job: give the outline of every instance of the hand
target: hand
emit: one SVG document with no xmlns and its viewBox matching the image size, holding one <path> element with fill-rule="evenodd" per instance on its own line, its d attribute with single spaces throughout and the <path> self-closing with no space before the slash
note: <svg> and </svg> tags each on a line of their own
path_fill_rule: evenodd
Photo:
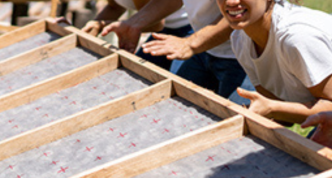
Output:
<svg viewBox="0 0 332 178">
<path fill-rule="evenodd" d="M 57 17 L 54 21 L 54 23 L 61 24 L 59 23 L 64 23 L 70 25 L 72 24 L 64 17 Z"/>
<path fill-rule="evenodd" d="M 257 92 L 248 91 L 240 88 L 237 88 L 237 92 L 241 97 L 249 99 L 251 102 L 249 109 L 250 110 L 256 113 L 266 117 L 271 118 L 272 116 L 272 109 L 271 105 L 273 101 L 273 100 L 267 98 Z"/>
<path fill-rule="evenodd" d="M 144 54 L 145 53 L 151 53 L 152 56 L 165 56 L 170 60 L 176 59 L 183 60 L 189 59 L 190 57 L 194 55 L 194 52 L 190 46 L 187 38 L 181 38 L 174 36 L 170 35 L 153 33 L 152 35 L 156 40 L 146 43 L 142 45 Z"/>
<path fill-rule="evenodd" d="M 119 39 L 119 48 L 124 49 L 132 53 L 134 53 L 136 48 L 138 44 L 139 39 L 141 34 L 141 30 L 132 26 L 128 23 L 126 21 L 123 21 L 119 22 L 114 22 L 110 24 L 103 28 L 101 35 L 104 36 L 111 32 L 115 32 L 117 36 Z"/>
<path fill-rule="evenodd" d="M 316 130 L 311 138 L 314 141 L 321 144 L 322 145 L 332 148 L 332 113 L 331 111 L 329 112 L 323 112 L 309 116 L 301 125 L 302 128 L 305 128 L 310 126 L 314 126 L 318 125 Z"/>
<path fill-rule="evenodd" d="M 81 30 L 85 32 L 94 36 L 97 36 L 101 31 L 104 27 L 105 25 L 105 21 L 97 20 L 90 20 L 90 22 L 89 20 Z"/>
</svg>

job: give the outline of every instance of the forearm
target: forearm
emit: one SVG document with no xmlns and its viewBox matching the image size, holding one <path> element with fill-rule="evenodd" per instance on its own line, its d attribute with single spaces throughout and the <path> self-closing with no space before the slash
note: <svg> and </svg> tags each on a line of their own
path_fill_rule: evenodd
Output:
<svg viewBox="0 0 332 178">
<path fill-rule="evenodd" d="M 194 53 L 195 54 L 197 54 L 203 52 L 221 44 L 229 40 L 229 38 L 233 30 L 230 28 L 226 20 L 220 16 L 213 24 L 207 26 L 196 32 L 192 35 L 186 39 L 187 44 L 190 46 Z"/>
<path fill-rule="evenodd" d="M 328 100 L 321 99 L 317 101 L 317 102 L 309 104 L 298 103 L 292 102 L 288 102 L 273 100 L 271 100 L 271 104 L 270 106 L 271 110 L 271 114 L 273 118 L 273 119 L 281 121 L 286 121 L 294 123 L 301 123 L 309 116 L 320 112 L 327 111 L 331 111 L 332 109 L 332 102 Z"/>
<path fill-rule="evenodd" d="M 138 29 L 142 31 L 146 31 L 146 29 L 160 22 L 161 20 L 169 15 L 182 7 L 182 1 L 180 0 L 152 0 L 148 3 L 133 16 L 127 20 L 126 19 L 126 23 L 131 24 L 132 27 Z"/>
<path fill-rule="evenodd" d="M 100 20 L 113 21 L 117 21 L 120 16 L 126 11 L 126 9 L 119 5 L 114 2 L 110 1 L 109 2 L 103 9 L 95 18 L 95 20 Z"/>
</svg>

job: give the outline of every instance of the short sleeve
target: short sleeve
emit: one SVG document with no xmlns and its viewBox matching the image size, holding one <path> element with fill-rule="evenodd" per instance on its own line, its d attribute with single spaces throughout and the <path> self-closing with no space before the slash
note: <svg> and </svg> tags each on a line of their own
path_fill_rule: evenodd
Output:
<svg viewBox="0 0 332 178">
<path fill-rule="evenodd" d="M 332 41 L 331 37 L 318 30 L 311 27 L 301 26 L 301 28 L 298 27 L 291 29 L 287 35 L 285 35 L 284 39 L 281 44 L 284 57 L 286 61 L 286 65 L 289 71 L 304 84 L 307 88 L 315 86 L 320 83 L 332 73 Z"/>
</svg>

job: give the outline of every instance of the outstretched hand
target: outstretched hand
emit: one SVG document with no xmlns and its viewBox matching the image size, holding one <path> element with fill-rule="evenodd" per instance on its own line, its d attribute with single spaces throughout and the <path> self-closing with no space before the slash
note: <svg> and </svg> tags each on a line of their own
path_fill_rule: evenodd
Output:
<svg viewBox="0 0 332 178">
<path fill-rule="evenodd" d="M 170 60 L 176 59 L 183 60 L 189 59 L 190 57 L 194 55 L 194 52 L 190 46 L 188 40 L 187 42 L 187 38 L 181 38 L 174 36 L 170 35 L 153 33 L 152 36 L 157 40 L 151 41 L 142 45 L 144 54 L 145 53 L 149 53 L 153 56 L 165 56 Z"/>
<path fill-rule="evenodd" d="M 255 91 L 248 91 L 241 88 L 237 88 L 237 93 L 242 97 L 250 100 L 251 102 L 249 109 L 250 110 L 256 113 L 266 117 L 271 117 L 272 115 L 271 102 L 272 104 L 273 100 L 269 99 Z"/>
<path fill-rule="evenodd" d="M 329 112 L 323 112 L 309 116 L 301 125 L 302 128 L 305 128 L 311 126 L 317 126 L 317 128 L 312 137 L 310 138 L 314 141 L 328 147 L 332 148 L 332 113 L 331 111 Z"/>
<path fill-rule="evenodd" d="M 114 22 L 104 27 L 101 33 L 102 36 L 106 36 L 107 34 L 111 32 L 115 32 L 119 40 L 119 48 L 124 49 L 132 53 L 134 53 L 136 48 L 138 44 L 139 39 L 141 34 L 141 30 L 132 26 L 125 21 L 120 21 L 118 22 Z"/>
</svg>

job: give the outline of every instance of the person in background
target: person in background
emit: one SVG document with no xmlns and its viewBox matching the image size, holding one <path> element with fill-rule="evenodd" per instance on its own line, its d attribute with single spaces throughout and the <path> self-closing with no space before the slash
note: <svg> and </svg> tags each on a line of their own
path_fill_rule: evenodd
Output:
<svg viewBox="0 0 332 178">
<path fill-rule="evenodd" d="M 109 27 L 115 27 L 122 23 L 118 21 L 119 17 L 128 9 L 136 10 L 140 11 L 145 5 L 150 0 L 108 0 L 108 3 L 99 14 L 97 14 L 96 18 L 88 22 L 82 29 L 82 30 L 95 36 L 100 33 L 103 28 L 108 25 L 111 24 Z M 159 21 L 151 25 L 145 27 L 140 31 L 145 32 L 157 32 L 174 35 L 174 36 L 183 37 L 187 36 L 193 33 L 193 31 L 189 23 L 184 7 L 182 7 L 166 17 L 163 22 Z M 157 65 L 169 71 L 172 61 L 166 60 L 166 56 L 158 56 L 158 57 L 143 53 L 142 49 L 139 49 L 136 53 L 136 55 Z M 127 50 L 133 53 L 136 48 L 140 34 L 134 37 L 137 41 L 131 46 L 126 46 L 126 43 L 122 43 L 129 36 L 124 36 L 116 31 L 114 31 L 119 38 L 119 47 Z M 150 36 L 147 41 L 153 40 L 153 36 Z"/>
<path fill-rule="evenodd" d="M 312 136 L 311 137 L 312 140 L 316 142 L 329 147 L 330 148 L 332 148 L 332 112 L 330 111 L 326 112 L 322 112 L 309 116 L 301 125 L 302 128 L 306 128 L 310 126 L 317 126 Z"/>
<path fill-rule="evenodd" d="M 203 0 L 197 0 L 193 1 L 185 0 L 151 0 L 145 7 L 131 18 L 126 21 L 121 22 L 118 26 L 106 27 L 103 30 L 102 35 L 105 35 L 111 31 L 116 31 L 128 37 L 128 41 L 123 40 L 128 46 L 135 37 L 133 34 L 140 32 L 140 29 L 148 24 L 152 24 L 177 9 L 184 5 L 191 25 L 196 33 L 186 38 L 179 38 L 171 35 L 161 34 L 152 34 L 158 40 L 143 44 L 144 52 L 153 54 L 153 56 L 166 55 L 168 60 L 179 59 L 185 60 L 179 70 L 176 74 L 199 85 L 212 90 L 223 97 L 228 98 L 237 87 L 240 86 L 246 76 L 244 71 L 235 58 L 230 45 L 229 38 L 232 31 L 222 16 L 215 1 Z M 234 101 L 242 105 L 242 101 Z"/>
<path fill-rule="evenodd" d="M 219 7 L 225 18 L 228 22 L 231 28 L 235 29 L 231 36 L 232 48 L 240 63 L 248 75 L 257 92 L 251 92 L 239 88 L 238 92 L 240 96 L 251 100 L 249 110 L 253 111 L 264 116 L 283 121 L 302 123 L 308 116 L 316 114 L 320 112 L 332 110 L 332 81 L 331 77 L 332 73 L 332 23 L 326 23 L 332 21 L 332 17 L 328 14 L 303 7 L 280 0 L 218 0 Z M 312 125 L 313 123 L 310 118 L 303 126 Z"/>
</svg>

